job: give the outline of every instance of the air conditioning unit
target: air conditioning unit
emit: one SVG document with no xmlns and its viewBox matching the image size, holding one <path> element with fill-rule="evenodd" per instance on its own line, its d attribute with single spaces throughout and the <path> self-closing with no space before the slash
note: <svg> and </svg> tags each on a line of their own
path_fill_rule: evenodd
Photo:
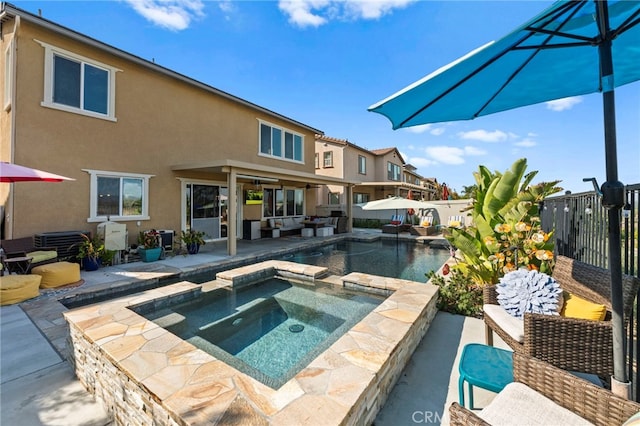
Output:
<svg viewBox="0 0 640 426">
<path fill-rule="evenodd" d="M 162 245 L 164 249 L 165 253 L 169 253 L 173 252 L 174 241 L 174 237 L 175 233 L 173 230 L 158 230 L 162 240 Z"/>
<path fill-rule="evenodd" d="M 65 259 L 75 259 L 79 251 L 79 245 L 83 240 L 82 234 L 84 234 L 91 238 L 91 232 L 87 231 L 67 231 L 65 232 L 52 232 L 36 234 L 34 237 L 34 244 L 35 248 L 46 247 L 55 247 L 58 253 L 58 258 L 62 260 Z"/>
</svg>

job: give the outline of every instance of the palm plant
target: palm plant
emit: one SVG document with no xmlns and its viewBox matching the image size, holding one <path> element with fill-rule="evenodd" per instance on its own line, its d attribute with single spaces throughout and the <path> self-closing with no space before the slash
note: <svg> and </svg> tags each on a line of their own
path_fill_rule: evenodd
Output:
<svg viewBox="0 0 640 426">
<path fill-rule="evenodd" d="M 544 182 L 530 185 L 533 178 L 538 174 L 536 170 L 525 175 L 527 164 L 524 158 L 516 161 L 506 173 L 492 172 L 482 165 L 474 175 L 477 185 L 474 202 L 469 208 L 473 224 L 465 229 L 449 229 L 446 236 L 449 242 L 460 250 L 464 258 L 455 267 L 479 284 L 494 284 L 506 273 L 522 267 L 550 273 L 553 266 L 553 245 L 552 233 L 545 233 L 541 228 L 539 213 L 539 203 L 552 194 L 563 190 L 556 185 L 561 181 Z"/>
</svg>

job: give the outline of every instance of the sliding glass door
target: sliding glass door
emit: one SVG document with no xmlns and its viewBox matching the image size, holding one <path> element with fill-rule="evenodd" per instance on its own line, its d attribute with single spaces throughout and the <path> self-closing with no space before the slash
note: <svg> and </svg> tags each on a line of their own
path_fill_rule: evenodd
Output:
<svg viewBox="0 0 640 426">
<path fill-rule="evenodd" d="M 227 237 L 228 187 L 213 184 L 193 183 L 187 183 L 184 195 L 185 209 L 185 220 L 186 228 L 204 232 L 207 240 L 223 239 Z"/>
</svg>

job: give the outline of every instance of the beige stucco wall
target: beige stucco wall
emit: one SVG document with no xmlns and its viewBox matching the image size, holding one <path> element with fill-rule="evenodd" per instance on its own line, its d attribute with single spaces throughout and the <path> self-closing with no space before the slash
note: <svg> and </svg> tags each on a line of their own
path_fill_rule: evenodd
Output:
<svg viewBox="0 0 640 426">
<path fill-rule="evenodd" d="M 14 27 L 13 25 L 2 25 L 2 33 L 0 39 L 0 138 L 0 161 L 11 162 L 11 136 L 12 104 L 5 104 L 5 97 L 9 88 L 7 85 L 12 85 L 11 76 L 5 74 L 6 69 L 5 62 L 7 58 L 6 53 L 12 46 Z M 3 212 L 11 207 L 10 192 L 10 185 L 5 183 L 0 183 L 0 206 L 2 206 L 0 213 L 0 222 L 2 221 L 2 216 Z M 13 68 L 13 64 L 9 63 L 9 68 Z M 3 225 L 0 223 L 0 234 Z"/>
<path fill-rule="evenodd" d="M 90 169 L 129 173 L 151 174 L 149 197 L 150 220 L 143 222 L 141 228 L 180 229 L 181 186 L 177 178 L 189 176 L 226 182 L 226 175 L 171 171 L 171 166 L 175 165 L 229 159 L 301 172 L 314 173 L 314 131 L 211 93 L 165 75 L 23 21 L 18 35 L 17 90 L 15 162 L 74 178 L 72 182 L 54 183 L 23 183 L 14 185 L 15 204 L 10 227 L 15 238 L 36 233 L 72 230 L 95 230 L 95 224 L 86 222 L 89 216 L 89 174 L 81 169 Z M 115 108 L 116 122 L 61 111 L 41 106 L 44 88 L 44 50 L 36 39 L 117 68 Z M 258 155 L 259 119 L 304 135 L 304 164 L 262 157 Z M 130 239 L 137 226 L 128 222 Z M 2 120 L 8 119 L 3 112 Z"/>
</svg>

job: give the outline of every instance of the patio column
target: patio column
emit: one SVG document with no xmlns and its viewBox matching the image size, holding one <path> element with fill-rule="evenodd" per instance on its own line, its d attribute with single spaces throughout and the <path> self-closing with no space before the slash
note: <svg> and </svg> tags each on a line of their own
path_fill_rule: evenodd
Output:
<svg viewBox="0 0 640 426">
<path fill-rule="evenodd" d="M 228 188 L 228 213 L 227 222 L 228 226 L 227 237 L 227 245 L 228 255 L 235 256 L 237 252 L 237 243 L 236 239 L 237 231 L 237 205 L 238 201 L 237 196 L 237 174 L 234 168 L 231 168 L 227 176 L 228 180 L 227 184 Z"/>
<path fill-rule="evenodd" d="M 353 225 L 352 227 L 353 221 L 353 185 L 346 185 L 346 206 L 347 208 L 346 215 L 348 219 L 347 228 L 347 232 L 351 233 L 353 230 Z"/>
</svg>

